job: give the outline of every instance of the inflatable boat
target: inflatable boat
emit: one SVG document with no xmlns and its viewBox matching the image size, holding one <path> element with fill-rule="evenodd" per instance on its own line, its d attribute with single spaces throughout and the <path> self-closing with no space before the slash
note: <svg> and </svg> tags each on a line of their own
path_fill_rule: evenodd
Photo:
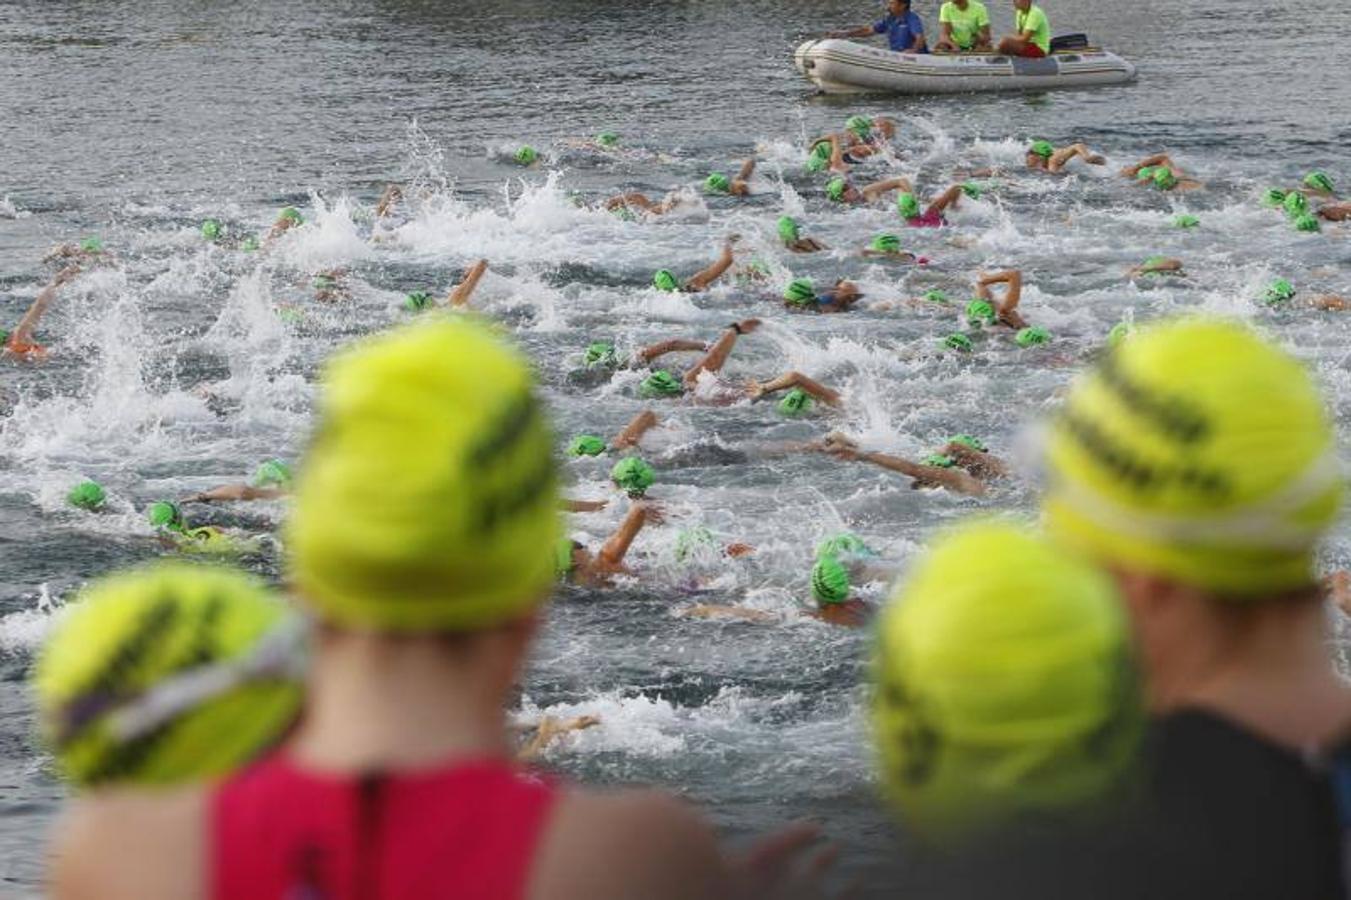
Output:
<svg viewBox="0 0 1351 900">
<path fill-rule="evenodd" d="M 943 54 L 896 52 L 839 39 L 811 40 L 800 45 L 795 52 L 795 64 L 800 72 L 826 93 L 886 93 L 929 94 L 992 91 L 1024 91 L 1124 84 L 1136 79 L 1136 66 L 1116 54 L 1091 46 L 1084 35 L 1067 35 L 1053 40 L 1052 53 L 1045 58 L 1031 59 L 983 52 Z"/>
</svg>

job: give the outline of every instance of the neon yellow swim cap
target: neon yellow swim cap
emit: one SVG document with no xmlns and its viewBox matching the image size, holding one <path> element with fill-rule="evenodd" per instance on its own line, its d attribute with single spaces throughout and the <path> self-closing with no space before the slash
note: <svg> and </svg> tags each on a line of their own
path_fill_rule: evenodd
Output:
<svg viewBox="0 0 1351 900">
<path fill-rule="evenodd" d="M 1311 585 L 1314 546 L 1338 513 L 1343 488 L 1331 427 L 1319 391 L 1302 365 L 1240 323 L 1208 318 L 1188 318 L 1143 329 L 1106 355 L 1096 369 L 1078 379 L 1055 421 L 1047 450 L 1051 477 L 1044 508 L 1050 529 L 1068 544 L 1104 562 L 1165 576 L 1226 596 L 1253 598 Z"/>
<path fill-rule="evenodd" d="M 881 615 L 874 665 L 875 692 L 873 719 L 885 794 L 908 827 L 933 843 L 959 842 L 987 829 L 1014 826 L 1019 818 L 1081 812 L 1124 783 L 1136 756 L 1143 717 L 1124 612 L 1109 578 L 1019 527 L 988 522 L 967 526 L 938 541 Z"/>
<path fill-rule="evenodd" d="M 339 625 L 396 632 L 469 631 L 490 627 L 526 613 L 543 601 L 553 580 L 553 547 L 561 532 L 551 428 L 535 395 L 530 367 L 523 356 L 477 319 L 462 317 L 410 325 L 374 338 L 328 365 L 316 436 L 296 482 L 295 503 L 288 530 L 292 576 L 302 596 L 325 619 Z"/>
<path fill-rule="evenodd" d="M 42 734 L 68 780 L 80 786 L 125 783 L 164 785 L 204 779 L 228 773 L 277 741 L 297 713 L 301 698 L 302 628 L 275 597 L 254 579 L 232 570 L 177 563 L 160 564 L 111 576 L 88 587 L 62 617 L 40 653 L 33 676 Z"/>
</svg>

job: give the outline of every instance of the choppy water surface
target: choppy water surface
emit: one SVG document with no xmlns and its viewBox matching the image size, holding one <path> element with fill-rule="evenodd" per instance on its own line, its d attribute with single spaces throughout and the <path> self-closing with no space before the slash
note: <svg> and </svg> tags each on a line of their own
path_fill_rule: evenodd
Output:
<svg viewBox="0 0 1351 900">
<path fill-rule="evenodd" d="M 1029 509 L 1031 482 L 1016 478 L 980 502 L 913 490 L 898 476 L 815 457 L 759 458 L 745 447 L 843 429 L 875 448 L 916 456 L 958 430 L 980 435 L 1005 456 L 1114 321 L 1194 308 L 1246 317 L 1272 329 L 1319 369 L 1343 423 L 1351 393 L 1346 349 L 1351 316 L 1263 308 L 1252 299 L 1278 274 L 1304 289 L 1351 294 L 1346 228 L 1301 236 L 1254 198 L 1316 166 L 1351 187 L 1351 44 L 1310 41 L 1304 16 L 1250 0 L 1204 9 L 1192 2 L 1049 4 L 1057 31 L 1086 30 L 1141 65 L 1138 85 L 1088 92 L 911 100 L 815 98 L 789 65 L 800 36 L 869 19 L 871 4 L 508 2 L 467 6 L 412 2 L 184 3 L 155 0 L 134 5 L 66 2 L 0 4 L 0 321 L 11 327 L 52 271 L 39 261 L 53 243 L 98 233 L 121 260 L 62 293 L 40 331 L 54 352 L 47 365 L 0 367 L 0 884 L 35 893 L 41 874 L 41 839 L 62 794 L 34 743 L 22 678 L 54 608 L 86 579 L 160 552 L 140 512 L 149 501 L 244 477 L 266 456 L 296 457 L 306 438 L 316 365 L 338 345 L 399 319 L 406 290 L 444 291 L 473 258 L 492 260 L 476 304 L 512 326 L 537 363 L 563 432 L 612 433 L 640 408 L 634 372 L 600 385 L 569 378 L 584 344 L 602 337 L 628 349 L 668 335 L 710 339 L 731 319 L 762 315 L 767 326 L 739 345 L 727 373 L 760 378 L 795 367 L 845 391 L 847 411 L 788 423 L 768 404 L 713 408 L 667 403 L 649 448 L 669 524 L 643 533 L 633 555 L 645 579 L 603 596 L 563 593 L 527 686 L 527 711 L 599 713 L 604 723 L 553 753 L 551 764 L 592 782 L 652 781 L 686 792 L 736 837 L 803 815 L 819 818 L 847 845 L 851 870 L 892 852 L 886 823 L 873 804 L 861 700 L 868 637 L 801 621 L 773 627 L 690 622 L 673 614 L 693 600 L 691 572 L 673 563 L 676 529 L 698 524 L 760 548 L 753 560 L 703 571 L 699 598 L 787 612 L 803 601 L 813 545 L 843 526 L 860 532 L 901 570 L 932 526 L 976 510 Z M 732 231 L 784 281 L 792 274 L 860 279 L 871 300 L 912 297 L 935 285 L 963 297 L 979 267 L 1022 266 L 1026 315 L 1056 334 L 1050 348 L 1018 352 L 1008 340 L 985 340 L 968 359 L 934 353 L 935 339 L 959 326 L 957 309 L 862 311 L 846 317 L 789 317 L 757 291 L 728 283 L 701 297 L 661 295 L 647 287 L 656 267 L 692 274 Z M 923 270 L 868 263 L 854 254 L 872 233 L 896 224 L 889 208 L 829 209 L 796 148 L 854 111 L 900 117 L 896 153 L 859 176 L 905 174 L 933 194 L 962 166 L 1006 165 L 1015 173 L 994 194 L 959 213 L 953 229 L 903 235 L 934 264 Z M 1088 141 L 1114 164 L 1055 181 L 1017 172 L 1026 138 Z M 310 222 L 264 258 L 204 244 L 197 225 L 213 215 L 237 233 L 262 231 L 285 203 L 300 206 Z M 1137 190 L 1111 174 L 1123 164 L 1166 147 L 1209 188 L 1175 197 Z M 628 222 L 574 205 L 626 188 L 659 194 L 684 186 L 693 210 L 668 220 Z M 571 496 L 614 500 L 606 512 L 574 519 L 575 536 L 601 541 L 626 508 L 605 483 L 607 461 L 570 462 Z M 761 159 L 751 200 L 698 199 L 694 184 L 751 152 Z M 203 509 L 197 518 L 265 534 L 285 513 L 281 503 Z M 787 210 L 836 250 L 798 259 L 777 248 L 772 223 Z M 1183 256 L 1193 277 L 1137 287 L 1122 270 L 1156 252 Z M 412 200 L 372 243 L 368 210 L 385 182 L 408 183 Z M 350 268 L 351 300 L 324 307 L 311 299 L 310 274 L 333 265 Z M 65 509 L 64 492 L 82 476 L 103 481 L 114 499 L 101 516 Z M 603 154 L 568 147 L 606 127 L 623 134 L 624 152 Z M 524 172 L 506 160 L 521 141 L 541 148 L 545 165 Z M 1322 34 L 1351 29 L 1351 6 L 1323 8 Z M 1193 233 L 1169 227 L 1180 210 L 1203 219 Z M 275 575 L 275 545 L 249 564 Z M 1329 550 L 1332 563 L 1348 557 L 1345 528 Z M 1012 11 L 993 3 L 996 31 L 1008 29 Z M 935 25 L 935 2 L 916 6 Z"/>
</svg>

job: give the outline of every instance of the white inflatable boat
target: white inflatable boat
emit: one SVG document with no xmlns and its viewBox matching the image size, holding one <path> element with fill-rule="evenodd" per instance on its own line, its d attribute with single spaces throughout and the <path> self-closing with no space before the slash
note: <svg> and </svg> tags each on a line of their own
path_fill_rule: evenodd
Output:
<svg viewBox="0 0 1351 900">
<path fill-rule="evenodd" d="M 799 71 L 826 93 L 867 93 L 878 92 L 924 94 L 992 91 L 1022 91 L 1123 84 L 1136 79 L 1136 65 L 1110 52 L 1089 46 L 1082 34 L 1057 38 L 1050 56 L 1039 60 L 988 53 L 929 54 L 890 51 L 845 40 L 831 39 L 809 41 L 798 46 L 794 61 Z"/>
</svg>

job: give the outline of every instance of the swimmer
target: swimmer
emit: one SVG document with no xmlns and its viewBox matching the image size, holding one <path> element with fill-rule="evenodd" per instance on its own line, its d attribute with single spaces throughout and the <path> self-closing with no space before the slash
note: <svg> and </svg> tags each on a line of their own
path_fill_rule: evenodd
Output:
<svg viewBox="0 0 1351 900">
<path fill-rule="evenodd" d="M 1324 203 L 1316 212 L 1316 216 L 1330 222 L 1343 222 L 1351 219 L 1351 202 Z"/>
<path fill-rule="evenodd" d="M 646 524 L 660 524 L 665 518 L 655 505 L 648 502 L 638 502 L 632 506 L 616 531 L 602 546 L 598 552 L 593 553 L 580 542 L 564 538 L 560 539 L 557 551 L 556 568 L 559 578 L 570 583 L 596 588 L 611 586 L 615 576 L 634 574 L 623 562 L 633 542 Z"/>
<path fill-rule="evenodd" d="M 34 342 L 34 332 L 60 287 L 77 277 L 83 271 L 77 263 L 65 267 L 40 291 L 14 330 L 8 333 L 0 327 L 0 357 L 33 361 L 45 359 L 47 353 L 46 348 Z"/>
<path fill-rule="evenodd" d="M 43 257 L 42 262 L 47 263 L 73 260 L 78 264 L 109 263 L 116 261 L 113 255 L 104 249 L 102 240 L 97 237 L 89 237 L 78 243 L 63 243 L 56 246 Z"/>
<path fill-rule="evenodd" d="M 744 160 L 737 174 L 730 180 L 721 173 L 712 173 L 705 179 L 704 186 L 706 193 L 713 194 L 721 194 L 739 197 L 744 197 L 750 195 L 749 180 L 754 171 L 756 160 L 752 157 Z"/>
<path fill-rule="evenodd" d="M 798 389 L 809 395 L 814 399 L 832 407 L 839 408 L 842 404 L 842 396 L 836 391 L 796 371 L 790 371 L 769 381 L 763 382 L 752 382 L 748 389 L 749 396 L 753 399 L 759 399 L 776 393 Z"/>
<path fill-rule="evenodd" d="M 802 236 L 799 223 L 793 218 L 788 216 L 779 217 L 777 224 L 778 234 L 785 247 L 792 252 L 801 254 L 819 252 L 829 248 L 816 239 Z"/>
<path fill-rule="evenodd" d="M 295 207 L 287 206 L 281 210 L 277 218 L 266 235 L 263 242 L 266 247 L 288 231 L 305 223 L 303 217 Z"/>
<path fill-rule="evenodd" d="M 700 293 L 705 291 L 732 267 L 734 260 L 734 245 L 738 239 L 738 235 L 731 235 L 726 240 L 717 260 L 682 283 L 678 281 L 673 273 L 667 269 L 658 270 L 653 277 L 653 284 L 657 289 L 669 292 Z"/>
<path fill-rule="evenodd" d="M 954 184 L 932 201 L 928 206 L 921 211 L 920 201 L 907 185 L 897 197 L 898 212 L 909 228 L 934 228 L 943 227 L 949 224 L 944 214 L 949 209 L 957 209 L 966 190 L 963 184 Z"/>
<path fill-rule="evenodd" d="M 570 719 L 562 720 L 546 715 L 533 725 L 517 726 L 516 730 L 522 735 L 530 734 L 530 739 L 517 750 L 516 760 L 526 763 L 537 761 L 549 746 L 565 735 L 600 725 L 600 718 L 593 715 L 584 715 Z"/>
<path fill-rule="evenodd" d="M 1135 279 L 1145 276 L 1166 274 L 1178 277 L 1186 277 L 1183 262 L 1179 259 L 1157 255 L 1150 257 L 1140 264 L 1132 267 L 1127 272 L 1127 279 Z"/>
<path fill-rule="evenodd" d="M 346 268 L 341 267 L 321 271 L 314 275 L 310 286 L 315 290 L 314 299 L 319 302 L 330 303 L 350 298 L 350 292 L 345 282 L 347 272 Z"/>
<path fill-rule="evenodd" d="M 811 280 L 804 278 L 798 278 L 790 282 L 783 294 L 784 307 L 795 312 L 838 313 L 849 311 L 864 295 L 854 282 L 843 279 L 837 280 L 833 288 L 818 295 Z"/>
<path fill-rule="evenodd" d="M 488 267 L 488 260 L 480 259 L 469 268 L 460 282 L 450 290 L 445 301 L 445 305 L 457 309 L 467 306 L 478 284 Z"/>
<path fill-rule="evenodd" d="M 891 233 L 882 233 L 875 236 L 872 240 L 859 254 L 866 258 L 878 258 L 890 261 L 913 263 L 927 263 L 927 259 L 907 251 L 902 250 L 899 236 Z"/>
<path fill-rule="evenodd" d="M 1319 294 L 1303 297 L 1288 280 L 1279 277 L 1268 286 L 1261 299 L 1267 305 L 1273 307 L 1288 307 L 1292 306 L 1329 312 L 1344 311 L 1351 307 L 1351 302 L 1340 296 L 1333 294 Z"/>
<path fill-rule="evenodd" d="M 811 591 L 814 607 L 801 613 L 807 617 L 833 625 L 852 628 L 866 627 L 874 614 L 871 605 L 852 596 L 849 572 L 835 556 L 825 555 L 818 559 L 811 572 Z M 768 611 L 737 606 L 716 604 L 699 604 L 680 612 L 683 617 L 707 619 L 730 619 L 759 624 L 777 622 L 781 617 Z"/>
<path fill-rule="evenodd" d="M 1045 140 L 1037 140 L 1030 145 L 1026 154 L 1026 164 L 1028 168 L 1061 175 L 1066 166 L 1074 159 L 1081 159 L 1087 164 L 1097 166 L 1105 165 L 1106 161 L 1102 155 L 1094 153 L 1081 143 L 1077 143 L 1061 148 L 1056 148 Z"/>
<path fill-rule="evenodd" d="M 1161 153 L 1147 157 L 1136 164 L 1121 170 L 1122 175 L 1135 180 L 1137 184 L 1145 185 L 1150 184 L 1164 191 L 1176 190 L 1187 191 L 1203 187 L 1202 183 L 1186 176 L 1178 165 L 1173 162 L 1168 154 Z"/>
<path fill-rule="evenodd" d="M 222 485 L 181 499 L 178 503 L 206 503 L 222 501 L 244 502 L 277 499 L 289 493 L 293 479 L 293 474 L 288 464 L 279 459 L 271 459 L 260 464 L 249 482 Z"/>
<path fill-rule="evenodd" d="M 1006 271 L 979 275 L 977 283 L 977 296 L 993 307 L 995 321 L 1008 327 L 1018 330 L 1027 328 L 1028 324 L 1016 309 L 1021 298 L 1022 272 L 1015 269 Z M 997 300 L 991 289 L 996 283 L 1007 286 L 1003 300 Z"/>
<path fill-rule="evenodd" d="M 156 536 L 163 547 L 187 553 L 198 553 L 208 555 L 238 555 L 253 552 L 259 549 L 257 543 L 251 539 L 238 537 L 216 526 L 191 526 L 177 504 L 167 501 L 158 501 L 150 505 L 147 514 L 148 521 L 156 532 Z"/>
<path fill-rule="evenodd" d="M 827 198 L 833 202 L 851 205 L 862 205 L 872 203 L 891 191 L 909 191 L 911 187 L 910 182 L 905 177 L 896 177 L 875 182 L 857 189 L 842 176 L 837 175 L 826 184 L 825 191 Z"/>
<path fill-rule="evenodd" d="M 840 434 L 830 434 L 823 442 L 824 451 L 839 460 L 867 462 L 910 477 L 914 489 L 945 488 L 956 493 L 971 496 L 983 496 L 986 492 L 986 485 L 982 480 L 957 465 L 955 459 L 938 454 L 929 457 L 920 464 L 896 456 L 860 450 L 854 441 Z"/>
<path fill-rule="evenodd" d="M 630 191 L 609 198 L 601 205 L 606 211 L 614 213 L 626 212 L 631 215 L 634 209 L 652 216 L 661 216 L 670 213 L 678 207 L 689 203 L 689 198 L 680 192 L 670 192 L 659 202 L 654 202 L 643 193 L 636 191 Z"/>
</svg>

